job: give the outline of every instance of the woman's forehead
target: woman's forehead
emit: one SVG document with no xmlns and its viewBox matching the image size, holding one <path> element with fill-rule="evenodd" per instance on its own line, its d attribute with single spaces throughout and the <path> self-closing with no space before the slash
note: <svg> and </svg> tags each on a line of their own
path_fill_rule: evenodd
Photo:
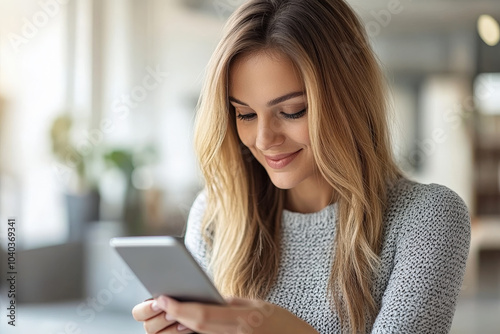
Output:
<svg viewBox="0 0 500 334">
<path fill-rule="evenodd" d="M 243 54 L 236 58 L 231 65 L 229 72 L 229 88 L 230 94 L 247 95 L 248 97 L 257 96 L 268 97 L 288 93 L 291 91 L 304 91 L 304 85 L 298 70 L 289 57 L 282 53 L 276 51 L 272 52 L 267 50 L 264 52 L 262 51 Z"/>
</svg>

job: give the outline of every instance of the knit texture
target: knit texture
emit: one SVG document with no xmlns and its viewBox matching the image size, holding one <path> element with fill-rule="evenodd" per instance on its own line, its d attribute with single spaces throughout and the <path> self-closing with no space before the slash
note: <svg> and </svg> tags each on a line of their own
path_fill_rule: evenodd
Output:
<svg viewBox="0 0 500 334">
<path fill-rule="evenodd" d="M 373 285 L 373 295 L 380 311 L 374 322 L 368 324 L 368 333 L 448 333 L 450 328 L 464 274 L 470 239 L 470 220 L 466 206 L 458 195 L 446 187 L 434 184 L 426 185 L 402 179 L 389 191 L 388 208 L 386 212 L 382 250 L 380 254 L 381 264 Z M 320 333 L 341 333 L 339 317 L 329 306 L 327 287 L 333 255 L 332 248 L 335 238 L 336 204 L 331 204 L 319 212 L 307 214 L 296 213 L 284 210 L 282 221 L 282 255 L 276 283 L 265 300 L 285 308 L 314 327 Z M 193 204 L 188 221 L 185 239 L 186 246 L 201 266 L 207 271 L 207 248 L 201 236 L 201 223 L 206 204 L 205 195 L 202 191 Z"/>
</svg>

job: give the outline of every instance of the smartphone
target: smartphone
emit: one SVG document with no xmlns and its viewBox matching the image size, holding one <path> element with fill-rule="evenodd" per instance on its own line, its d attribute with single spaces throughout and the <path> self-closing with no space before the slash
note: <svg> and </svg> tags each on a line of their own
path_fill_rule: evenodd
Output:
<svg viewBox="0 0 500 334">
<path fill-rule="evenodd" d="M 135 275 L 153 297 L 155 298 L 161 295 L 165 295 L 180 301 L 198 302 L 222 305 L 227 304 L 209 278 L 186 248 L 181 239 L 169 236 L 149 236 L 145 237 L 119 237 L 110 239 L 110 244 L 127 264 Z"/>
</svg>

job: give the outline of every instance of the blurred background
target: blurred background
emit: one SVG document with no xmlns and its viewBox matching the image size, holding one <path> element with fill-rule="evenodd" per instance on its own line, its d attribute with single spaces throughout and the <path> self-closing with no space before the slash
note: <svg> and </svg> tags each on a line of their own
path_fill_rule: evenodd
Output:
<svg viewBox="0 0 500 334">
<path fill-rule="evenodd" d="M 7 324 L 7 262 L 1 261 L 1 333 L 138 333 L 144 330 L 129 314 L 133 305 L 149 296 L 107 244 L 112 236 L 169 234 L 181 236 L 190 206 L 202 184 L 192 146 L 193 119 L 206 65 L 221 35 L 221 30 L 228 17 L 243 0 L 0 0 L 0 250 L 6 254 L 8 218 L 16 218 L 17 321 L 15 329 Z M 498 333 L 500 308 L 500 0 L 350 0 L 351 4 L 361 17 L 386 74 L 391 94 L 391 124 L 394 147 L 400 166 L 411 178 L 421 182 L 444 184 L 458 193 L 468 205 L 473 219 L 471 248 L 467 272 L 452 328 L 452 333 Z"/>
</svg>

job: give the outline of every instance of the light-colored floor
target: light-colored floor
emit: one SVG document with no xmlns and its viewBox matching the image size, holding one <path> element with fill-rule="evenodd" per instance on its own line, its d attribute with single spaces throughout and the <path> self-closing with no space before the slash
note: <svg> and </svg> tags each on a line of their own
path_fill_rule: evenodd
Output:
<svg viewBox="0 0 500 334">
<path fill-rule="evenodd" d="M 20 305 L 18 309 L 16 327 L 7 326 L 5 316 L 2 316 L 2 322 L 0 326 L 0 333 L 5 334 L 103 334 L 135 334 L 144 333 L 142 325 L 134 321 L 129 312 L 116 312 L 104 310 L 93 314 L 79 312 L 79 302 L 65 302 L 52 304 L 30 305 Z M 460 299 L 458 304 L 451 331 L 452 334 L 496 334 L 500 333 L 500 299 Z"/>
<path fill-rule="evenodd" d="M 455 314 L 451 332 L 453 334 L 468 334 L 472 333 L 485 334 L 500 334 L 500 300 L 496 299 L 484 299 L 467 299 L 459 300 Z"/>
<path fill-rule="evenodd" d="M 478 259 L 481 265 L 478 274 L 478 284 L 475 298 L 467 298 L 463 297 L 459 299 L 454 319 L 452 330 L 452 334 L 478 333 L 479 334 L 500 334 L 500 250 L 486 250 L 482 251 Z"/>
<path fill-rule="evenodd" d="M 142 325 L 134 320 L 129 312 L 116 312 L 105 310 L 98 312 L 90 313 L 87 308 L 83 312 L 80 307 L 81 302 L 65 302 L 61 303 L 32 305 L 19 305 L 17 311 L 16 318 L 16 327 L 8 326 L 2 311 L 2 322 L 0 325 L 0 333 L 5 334 L 133 334 L 144 333 Z"/>
</svg>

